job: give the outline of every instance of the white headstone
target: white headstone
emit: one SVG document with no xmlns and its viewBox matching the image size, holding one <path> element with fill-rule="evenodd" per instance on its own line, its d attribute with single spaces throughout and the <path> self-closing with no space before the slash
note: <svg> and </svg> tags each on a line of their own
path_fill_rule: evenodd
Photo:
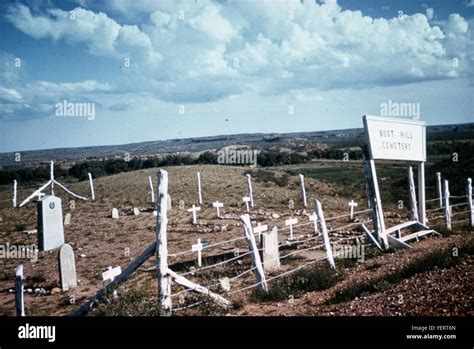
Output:
<svg viewBox="0 0 474 349">
<path fill-rule="evenodd" d="M 224 278 L 219 279 L 220 283 L 220 286 L 222 290 L 226 292 L 230 291 L 231 286 L 230 285 L 230 279 L 228 277 L 224 277 Z"/>
<path fill-rule="evenodd" d="M 139 215 L 140 213 L 139 209 L 136 207 L 134 207 L 133 212 L 134 215 Z"/>
<path fill-rule="evenodd" d="M 61 287 L 63 291 L 66 291 L 77 286 L 77 279 L 75 261 L 74 253 L 72 247 L 68 244 L 63 244 L 59 251 L 59 261 L 60 277 Z"/>
<path fill-rule="evenodd" d="M 172 199 L 170 195 L 171 194 L 167 194 L 167 210 L 171 210 L 172 208 Z"/>
<path fill-rule="evenodd" d="M 118 219 L 119 217 L 119 213 L 117 208 L 113 208 L 112 211 L 111 217 L 114 219 Z"/>
<path fill-rule="evenodd" d="M 280 268 L 280 264 L 278 235 L 278 231 L 276 225 L 271 232 L 266 232 L 262 234 L 263 258 L 263 262 L 265 271 L 274 271 Z"/>
<path fill-rule="evenodd" d="M 120 265 L 114 268 L 113 268 L 110 266 L 109 266 L 107 271 L 103 272 L 102 275 L 104 281 L 107 280 L 113 281 L 115 278 L 116 277 L 122 273 Z"/>
<path fill-rule="evenodd" d="M 71 219 L 71 215 L 72 214 L 68 213 L 65 216 L 64 221 L 64 225 L 70 225 Z"/>
<path fill-rule="evenodd" d="M 64 243 L 64 234 L 63 219 L 61 203 L 61 199 L 58 197 L 47 195 L 37 201 L 37 217 L 38 239 L 39 249 L 42 251 L 49 251 L 61 247 Z"/>
</svg>

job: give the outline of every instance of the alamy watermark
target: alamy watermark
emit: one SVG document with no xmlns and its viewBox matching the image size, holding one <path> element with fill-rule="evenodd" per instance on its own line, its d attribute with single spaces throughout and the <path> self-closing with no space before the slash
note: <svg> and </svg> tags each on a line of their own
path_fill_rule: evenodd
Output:
<svg viewBox="0 0 474 349">
<path fill-rule="evenodd" d="M 36 244 L 26 245 L 18 245 L 12 244 L 11 246 L 8 242 L 5 244 L 0 246 L 0 259 L 8 258 L 17 259 L 30 259 L 34 263 L 36 263 L 38 259 L 38 247 Z"/>
<path fill-rule="evenodd" d="M 63 117 L 87 117 L 88 120 L 94 120 L 96 113 L 96 108 L 95 103 L 91 102 L 81 102 L 83 103 L 75 102 L 70 102 L 64 99 L 63 101 L 55 105 L 55 115 Z"/>
<path fill-rule="evenodd" d="M 421 115 L 420 107 L 420 103 L 416 102 L 393 102 L 392 100 L 388 100 L 388 101 L 380 104 L 380 115 L 388 117 L 410 117 L 415 120 L 419 120 Z"/>
<path fill-rule="evenodd" d="M 217 152 L 218 157 L 217 162 L 220 164 L 232 164 L 230 165 L 240 164 L 244 165 L 247 164 L 253 167 L 257 167 L 257 157 L 258 155 L 257 150 L 233 150 L 226 147 L 226 148 Z"/>
<path fill-rule="evenodd" d="M 334 258 L 340 258 L 355 259 L 359 262 L 363 262 L 365 260 L 364 245 L 334 245 L 333 247 L 333 251 L 332 251 Z"/>
</svg>

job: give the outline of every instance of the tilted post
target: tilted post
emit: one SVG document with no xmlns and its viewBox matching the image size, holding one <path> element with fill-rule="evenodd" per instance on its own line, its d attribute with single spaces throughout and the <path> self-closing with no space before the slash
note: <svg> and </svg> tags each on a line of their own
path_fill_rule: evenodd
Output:
<svg viewBox="0 0 474 349">
<path fill-rule="evenodd" d="M 156 249 L 157 265 L 158 292 L 159 296 L 161 310 L 168 314 L 171 310 L 172 305 L 171 290 L 172 279 L 168 271 L 168 264 L 167 259 L 168 255 L 167 242 L 167 214 L 168 180 L 168 174 L 166 170 L 161 170 L 157 173 L 158 181 L 158 186 L 157 223 L 156 227 L 157 231 Z"/>
<path fill-rule="evenodd" d="M 198 202 L 201 206 L 202 204 L 202 200 L 201 183 L 201 176 L 200 172 L 197 172 L 197 181 L 198 197 Z"/>
<path fill-rule="evenodd" d="M 151 176 L 147 177 L 149 178 L 150 197 L 152 203 L 156 202 L 155 201 L 154 195 L 154 191 L 152 178 Z"/>
<path fill-rule="evenodd" d="M 325 252 L 326 258 L 328 260 L 329 264 L 332 268 L 336 268 L 332 252 L 332 249 L 329 238 L 326 224 L 323 211 L 322 206 L 319 200 L 315 198 L 315 204 L 317 215 L 319 219 L 319 222 L 320 230 L 322 234 Z"/>
<path fill-rule="evenodd" d="M 303 205 L 306 209 L 307 205 L 306 192 L 305 187 L 304 176 L 303 174 L 299 174 L 301 183 L 301 193 L 302 197 Z"/>
<path fill-rule="evenodd" d="M 54 195 L 54 182 L 55 184 L 54 175 L 54 163 L 52 160 L 50 163 L 50 173 L 51 189 L 51 195 L 55 196 Z"/>
<path fill-rule="evenodd" d="M 94 201 L 95 199 L 95 195 L 93 181 L 92 174 L 90 173 L 88 173 L 89 182 L 90 186 L 91 196 L 91 200 Z"/>
<path fill-rule="evenodd" d="M 250 200 L 250 205 L 253 209 L 254 206 L 253 193 L 252 183 L 252 179 L 250 174 L 247 174 L 248 186 L 248 193 Z"/>
<path fill-rule="evenodd" d="M 449 195 L 450 197 L 449 189 L 449 185 L 448 180 L 444 180 L 444 205 L 445 221 L 447 229 L 450 230 L 452 229 L 451 222 L 451 210 L 449 202 Z"/>
<path fill-rule="evenodd" d="M 411 220 L 415 221 L 419 221 L 418 216 L 418 212 L 416 194 L 415 184 L 414 179 L 413 170 L 412 166 L 408 166 L 408 179 L 410 199 L 411 216 Z"/>
<path fill-rule="evenodd" d="M 424 162 L 419 162 L 417 167 L 418 183 L 418 220 L 421 224 L 426 225 L 427 221 L 426 216 L 426 203 L 425 180 L 425 166 Z"/>
<path fill-rule="evenodd" d="M 15 302 L 16 312 L 17 316 L 23 317 L 25 316 L 24 303 L 24 287 L 23 283 L 24 279 L 23 274 L 23 265 L 19 265 L 16 267 L 15 274 Z"/>
<path fill-rule="evenodd" d="M 247 214 L 240 216 L 240 218 L 244 228 L 245 237 L 248 245 L 249 250 L 254 252 L 250 254 L 252 261 L 253 267 L 255 267 L 254 271 L 258 285 L 257 287 L 259 290 L 267 292 L 268 288 L 258 248 L 257 247 L 253 230 L 251 225 L 250 216 Z"/>
<path fill-rule="evenodd" d="M 473 179 L 469 178 L 467 180 L 467 197 L 469 210 L 470 214 L 469 213 L 470 226 L 473 227 L 474 227 L 474 219 L 473 200 L 472 180 Z"/>
</svg>

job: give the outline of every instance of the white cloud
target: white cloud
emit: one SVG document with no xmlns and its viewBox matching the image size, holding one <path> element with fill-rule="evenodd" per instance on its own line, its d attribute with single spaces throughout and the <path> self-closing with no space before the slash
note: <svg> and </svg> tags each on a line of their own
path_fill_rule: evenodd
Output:
<svg viewBox="0 0 474 349">
<path fill-rule="evenodd" d="M 64 41 L 72 45 L 85 44 L 91 54 L 109 56 L 119 60 L 130 56 L 134 62 L 133 74 L 129 74 L 120 89 L 152 91 L 161 99 L 178 102 L 215 100 L 247 91 L 264 94 L 281 94 L 291 91 L 311 89 L 329 89 L 396 85 L 419 81 L 467 76 L 472 74 L 472 64 L 463 64 L 453 67 L 452 60 L 455 56 L 465 63 L 473 57 L 474 51 L 468 22 L 458 14 L 451 14 L 447 21 L 436 25 L 430 21 L 434 15 L 434 10 L 425 6 L 426 16 L 420 13 L 387 19 L 366 17 L 361 11 L 343 10 L 335 0 L 321 2 L 290 0 L 279 0 L 218 2 L 209 0 L 196 2 L 184 0 L 144 1 L 120 0 L 100 4 L 100 11 L 93 9 L 96 3 L 84 0 L 82 4 L 90 9 L 75 8 L 76 19 L 71 20 L 68 12 L 51 8 L 47 15 L 35 14 L 25 5 L 11 5 L 6 16 L 16 27 L 32 37 Z M 126 24 L 119 24 L 117 16 Z"/>
</svg>

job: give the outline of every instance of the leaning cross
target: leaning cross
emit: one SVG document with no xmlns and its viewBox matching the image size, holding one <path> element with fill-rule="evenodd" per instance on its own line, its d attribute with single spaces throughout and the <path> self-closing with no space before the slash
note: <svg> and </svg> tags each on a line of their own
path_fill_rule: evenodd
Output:
<svg viewBox="0 0 474 349">
<path fill-rule="evenodd" d="M 224 206 L 224 204 L 217 201 L 213 203 L 213 207 L 216 208 L 217 212 L 217 217 L 220 218 L 220 210 L 218 210 Z"/>
<path fill-rule="evenodd" d="M 249 202 L 251 201 L 250 197 L 243 197 L 243 201 L 244 201 L 246 205 L 246 209 L 248 213 L 249 211 Z"/>
<path fill-rule="evenodd" d="M 110 279 L 110 281 L 113 281 L 115 278 L 116 277 L 121 274 L 121 267 L 119 266 L 115 268 L 113 268 L 110 266 L 109 266 L 107 271 L 103 272 L 102 275 L 104 281 L 108 279 Z"/>
<path fill-rule="evenodd" d="M 194 205 L 193 204 L 191 209 L 190 207 L 187 211 L 188 212 L 192 212 L 193 218 L 193 224 L 197 224 L 197 221 L 196 212 L 201 210 L 201 207 L 197 207 Z"/>
<path fill-rule="evenodd" d="M 285 220 L 285 225 L 290 227 L 290 240 L 293 240 L 293 224 L 297 224 L 298 221 L 297 218 L 291 218 L 287 220 Z"/>
<path fill-rule="evenodd" d="M 359 205 L 352 199 L 349 203 L 348 205 L 350 206 L 350 219 L 353 220 L 354 207 L 356 207 Z"/>
<path fill-rule="evenodd" d="M 261 240 L 261 233 L 268 231 L 268 225 L 261 225 L 259 222 L 257 226 L 258 227 L 253 228 L 254 234 L 258 234 L 259 239 L 259 243 Z"/>
</svg>

